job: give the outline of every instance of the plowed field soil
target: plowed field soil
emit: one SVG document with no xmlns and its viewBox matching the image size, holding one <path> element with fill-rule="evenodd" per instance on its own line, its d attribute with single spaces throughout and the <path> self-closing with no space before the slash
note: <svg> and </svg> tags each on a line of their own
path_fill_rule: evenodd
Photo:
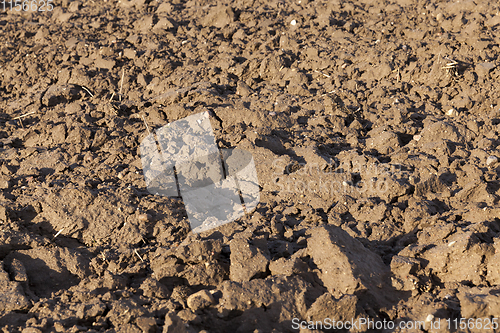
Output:
<svg viewBox="0 0 500 333">
<path fill-rule="evenodd" d="M 500 332 L 500 66 L 500 7 L 497 1 L 364 0 L 172 1 L 126 0 L 49 2 L 42 11 L 31 11 L 42 0 L 0 5 L 0 328 L 5 332 L 324 332 L 332 330 L 358 332 Z M 208 111 L 219 149 L 238 147 L 253 154 L 260 186 L 260 203 L 254 211 L 230 223 L 199 233 L 192 233 L 182 198 L 148 193 L 139 146 L 148 133 L 187 116 Z"/>
</svg>

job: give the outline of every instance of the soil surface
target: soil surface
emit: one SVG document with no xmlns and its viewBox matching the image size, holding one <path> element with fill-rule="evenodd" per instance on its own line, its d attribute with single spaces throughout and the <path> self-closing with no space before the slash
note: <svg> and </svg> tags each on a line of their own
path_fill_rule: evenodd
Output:
<svg viewBox="0 0 500 333">
<path fill-rule="evenodd" d="M 374 320 L 397 323 L 380 331 L 471 332 L 495 330 L 500 314 L 500 105 L 500 5 L 494 0 L 434 1 L 312 1 L 304 0 L 234 1 L 62 1 L 55 1 L 53 11 L 32 12 L 0 9 L 0 327 L 5 332 L 286 332 L 328 331 L 311 322 Z M 182 199 L 151 194 L 146 189 L 139 143 L 153 130 L 200 112 L 208 112 L 219 148 L 240 148 L 254 155 L 260 187 L 260 203 L 254 211 L 235 221 L 198 234 L 191 231 Z M 418 320 L 425 325 L 407 331 L 398 327 Z M 352 332 L 378 331 L 359 324 Z M 475 319 L 461 330 L 460 318 Z"/>
</svg>

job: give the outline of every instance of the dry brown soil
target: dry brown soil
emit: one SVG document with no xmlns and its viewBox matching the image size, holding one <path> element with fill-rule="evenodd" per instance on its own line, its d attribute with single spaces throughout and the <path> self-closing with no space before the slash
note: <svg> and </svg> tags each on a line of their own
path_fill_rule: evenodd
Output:
<svg viewBox="0 0 500 333">
<path fill-rule="evenodd" d="M 299 332 L 293 320 L 346 320 L 368 318 L 381 321 L 440 320 L 442 328 L 412 331 L 440 332 L 457 331 L 442 323 L 447 319 L 478 318 L 484 322 L 500 316 L 500 150 L 500 66 L 500 6 L 495 0 L 436 1 L 398 0 L 370 1 L 317 0 L 157 1 L 142 0 L 70 1 L 56 1 L 52 12 L 0 11 L 0 328 L 6 332 Z M 260 203 L 253 214 L 200 234 L 192 234 L 182 200 L 149 194 L 143 177 L 139 145 L 149 131 L 187 116 L 208 110 L 219 148 L 237 147 L 251 152 L 256 162 L 261 191 Z M 375 331 L 364 326 L 352 331 Z M 478 331 L 473 325 L 461 331 Z"/>
</svg>

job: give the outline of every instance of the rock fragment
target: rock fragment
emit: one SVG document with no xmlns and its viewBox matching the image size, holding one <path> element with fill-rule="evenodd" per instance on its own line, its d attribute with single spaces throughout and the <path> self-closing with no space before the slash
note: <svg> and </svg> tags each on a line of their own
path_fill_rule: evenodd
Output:
<svg viewBox="0 0 500 333">
<path fill-rule="evenodd" d="M 335 318 L 336 321 L 341 321 L 350 320 L 356 317 L 356 306 L 358 301 L 356 296 L 352 295 L 346 295 L 339 299 L 335 299 L 330 293 L 326 292 L 314 301 L 307 313 L 306 319 L 314 321 L 323 320 L 326 318 Z"/>
<path fill-rule="evenodd" d="M 8 177 L 0 177 L 0 190 L 3 189 L 9 189 L 10 187 L 10 181 Z"/>
<path fill-rule="evenodd" d="M 491 166 L 495 166 L 498 162 L 498 158 L 495 156 L 489 156 L 486 161 L 486 165 L 489 167 Z"/>
<path fill-rule="evenodd" d="M 233 22 L 235 17 L 234 12 L 230 7 L 226 6 L 218 6 L 211 9 L 208 15 L 203 19 L 202 24 L 203 26 L 208 27 L 212 26 L 218 28 L 222 28 L 229 24 Z"/>
<path fill-rule="evenodd" d="M 7 212 L 7 211 L 5 207 L 4 206 L 0 206 L 0 223 L 3 222 L 7 222 L 7 217 L 8 219 Z"/>
<path fill-rule="evenodd" d="M 187 300 L 187 306 L 194 311 L 205 308 L 215 303 L 214 298 L 211 293 L 207 290 L 202 290 L 198 292 L 189 296 Z"/>
<path fill-rule="evenodd" d="M 424 259 L 427 263 L 425 269 L 430 272 L 439 279 L 443 283 L 457 283 L 463 281 L 471 281 L 475 286 L 484 283 L 482 262 L 484 257 L 489 255 L 491 248 L 485 244 L 482 244 L 481 240 L 475 235 L 473 231 L 457 232 L 447 237 L 447 241 L 437 245 L 433 244 L 438 240 L 430 241 L 433 246 L 417 257 L 421 260 Z"/>
<path fill-rule="evenodd" d="M 51 85 L 45 93 L 42 98 L 42 104 L 45 106 L 52 107 L 58 104 L 64 103 L 68 103 L 77 99 L 81 97 L 80 90 L 77 86 L 72 84 L 71 84 L 61 86 L 57 85 Z"/>
<path fill-rule="evenodd" d="M 244 82 L 242 81 L 238 81 L 237 86 L 237 94 L 243 97 L 245 97 L 251 95 L 253 92 L 251 88 Z"/>
<path fill-rule="evenodd" d="M 387 154 L 393 152 L 402 146 L 401 145 L 398 135 L 392 131 L 383 131 L 376 133 L 370 133 L 370 138 L 367 139 L 366 142 L 367 149 L 376 149 L 379 153 L 383 154 Z"/>
<path fill-rule="evenodd" d="M 164 299 L 168 297 L 170 293 L 166 287 L 153 278 L 148 278 L 141 284 L 140 288 L 143 290 L 143 294 L 145 297 L 152 298 L 157 298 Z"/>
<path fill-rule="evenodd" d="M 15 274 L 16 278 L 22 280 L 26 279 L 26 275 L 37 296 L 44 297 L 49 297 L 52 293 L 62 289 L 69 289 L 72 285 L 77 285 L 84 276 L 89 273 L 88 259 L 76 251 L 71 249 L 63 248 L 35 248 L 35 249 L 15 251 L 10 254 L 4 259 L 11 263 L 22 263 L 19 267 L 25 266 L 25 271 L 21 269 L 16 269 Z"/>
<path fill-rule="evenodd" d="M 396 255 L 392 258 L 391 265 L 391 270 L 395 277 L 393 278 L 392 283 L 395 288 L 399 290 L 411 291 L 416 289 L 416 283 L 417 279 L 415 276 L 417 271 L 420 267 L 420 263 L 417 259 L 403 256 Z"/>
<path fill-rule="evenodd" d="M 389 275 L 389 271 L 379 256 L 364 247 L 359 241 L 352 237 L 345 231 L 338 227 L 330 225 L 310 229 L 307 233 L 310 237 L 308 241 L 308 252 L 314 262 L 320 270 L 319 276 L 325 286 L 334 297 L 339 298 L 346 294 L 363 294 L 368 296 L 366 300 L 375 301 L 381 304 L 387 303 L 386 294 L 383 290 L 387 291 L 387 287 L 386 283 Z"/>
<path fill-rule="evenodd" d="M 230 243 L 230 247 L 231 253 L 230 258 L 231 262 L 230 271 L 230 280 L 239 282 L 248 281 L 266 272 L 267 270 L 269 259 L 262 250 L 255 246 L 250 244 L 246 239 L 233 239 Z"/>
<path fill-rule="evenodd" d="M 0 262 L 0 312 L 5 311 L 10 311 L 23 310 L 28 308 L 30 304 L 28 299 L 25 295 L 20 283 L 14 281 L 10 281 L 8 273 L 3 270 L 2 266 L 2 262 Z"/>
<path fill-rule="evenodd" d="M 487 273 L 486 278 L 488 282 L 492 285 L 496 285 L 500 284 L 500 237 L 499 239 L 498 237 L 494 239 L 494 255 L 490 257 L 487 263 Z"/>
<path fill-rule="evenodd" d="M 449 190 L 445 184 L 435 175 L 430 175 L 429 178 L 425 179 L 425 180 L 420 182 L 415 185 L 415 194 L 419 196 L 424 196 L 428 194 L 429 193 L 442 193 L 446 192 L 449 195 L 451 195 Z"/>
<path fill-rule="evenodd" d="M 165 323 L 163 331 L 163 333 L 188 333 L 188 332 L 185 325 L 179 316 L 178 316 L 173 312 L 169 312 L 165 317 Z"/>
<path fill-rule="evenodd" d="M 500 296 L 495 292 L 496 288 L 460 288 L 457 296 L 460 302 L 461 312 L 461 317 L 466 318 L 488 318 L 492 317 L 494 318 L 500 316 Z"/>
<path fill-rule="evenodd" d="M 488 193 L 488 187 L 487 183 L 483 181 L 477 182 L 472 181 L 464 185 L 463 189 L 458 192 L 454 197 L 461 202 L 484 202 L 490 205 L 494 203 L 495 199 L 495 195 Z"/>
</svg>

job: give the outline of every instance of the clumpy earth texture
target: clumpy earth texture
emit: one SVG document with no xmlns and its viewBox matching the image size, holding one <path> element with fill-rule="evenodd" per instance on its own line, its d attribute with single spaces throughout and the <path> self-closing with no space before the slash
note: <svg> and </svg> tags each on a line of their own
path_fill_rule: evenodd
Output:
<svg viewBox="0 0 500 333">
<path fill-rule="evenodd" d="M 0 7 L 0 329 L 4 332 L 324 332 L 328 327 L 310 326 L 308 322 L 355 321 L 394 322 L 395 328 L 358 325 L 350 332 L 470 332 L 497 331 L 500 314 L 500 65 L 500 7 L 497 1 L 337 0 L 150 1 L 146 0 L 70 1 L 55 1 L 52 11 L 26 11 Z M 219 227 L 193 234 L 182 198 L 148 193 L 139 146 L 148 134 L 172 122 L 207 111 L 219 150 L 237 148 L 250 153 L 255 161 L 260 193 L 259 204 L 252 212 Z"/>
</svg>

